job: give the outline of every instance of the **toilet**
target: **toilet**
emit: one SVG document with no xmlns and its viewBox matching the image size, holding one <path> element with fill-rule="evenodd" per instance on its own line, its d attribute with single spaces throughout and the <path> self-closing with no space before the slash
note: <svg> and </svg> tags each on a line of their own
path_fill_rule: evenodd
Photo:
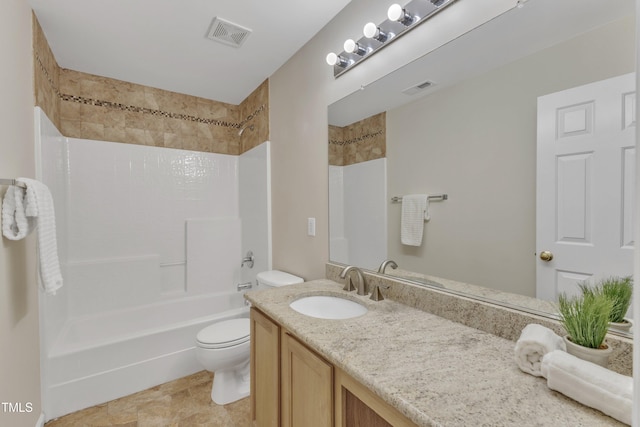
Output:
<svg viewBox="0 0 640 427">
<path fill-rule="evenodd" d="M 222 405 L 228 404 L 248 396 L 250 391 L 250 318 L 236 318 L 215 323 L 206 327 L 199 331 L 196 337 L 196 355 L 197 359 L 205 369 L 214 373 L 214 377 L 211 395 L 212 400 L 217 404 Z M 258 273 L 257 280 L 258 289 L 266 289 L 295 284 L 302 283 L 303 279 L 288 273 L 276 270 Z"/>
</svg>

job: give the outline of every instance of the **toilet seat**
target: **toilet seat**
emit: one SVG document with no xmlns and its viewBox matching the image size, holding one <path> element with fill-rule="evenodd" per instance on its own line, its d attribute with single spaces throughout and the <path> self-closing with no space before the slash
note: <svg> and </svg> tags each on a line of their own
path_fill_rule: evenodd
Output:
<svg viewBox="0 0 640 427">
<path fill-rule="evenodd" d="M 250 321 L 247 317 L 227 320 L 213 324 L 201 330 L 197 335 L 196 339 L 200 348 L 217 349 L 226 348 L 242 344 L 250 340 Z"/>
</svg>

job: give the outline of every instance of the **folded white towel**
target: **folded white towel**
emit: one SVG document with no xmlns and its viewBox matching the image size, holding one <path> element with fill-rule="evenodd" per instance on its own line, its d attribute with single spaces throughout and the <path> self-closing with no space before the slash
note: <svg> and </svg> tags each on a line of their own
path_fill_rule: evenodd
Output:
<svg viewBox="0 0 640 427">
<path fill-rule="evenodd" d="M 415 194 L 413 195 L 406 195 L 402 197 L 401 232 L 401 242 L 406 245 L 413 246 L 420 246 L 422 243 L 424 224 L 424 220 L 429 220 L 428 209 L 428 195 L 424 194 Z"/>
<path fill-rule="evenodd" d="M 53 200 L 50 191 L 46 185 L 36 180 L 25 178 L 18 178 L 17 181 L 26 184 L 27 188 L 24 206 L 25 216 L 37 219 L 39 271 L 42 285 L 46 293 L 54 295 L 59 288 L 63 286 L 63 279 L 61 274 L 57 250 L 57 245 L 55 219 Z"/>
<path fill-rule="evenodd" d="M 7 190 L 4 196 L 2 206 L 2 233 L 5 238 L 12 240 L 21 240 L 31 233 L 35 227 L 35 220 L 26 216 L 23 200 L 25 196 L 25 192 L 23 188 L 11 185 Z"/>
<path fill-rule="evenodd" d="M 548 387 L 561 393 L 585 405 L 596 409 L 624 423 L 631 425 L 633 393 L 633 378 L 616 373 L 596 364 L 581 359 L 562 351 L 557 350 L 544 355 L 542 362 L 542 371 L 547 380 Z"/>
<path fill-rule="evenodd" d="M 563 339 L 550 329 L 538 324 L 528 324 L 522 331 L 520 337 L 516 343 L 515 350 L 515 360 L 521 370 L 535 376 L 543 376 L 541 370 L 541 362 L 544 355 L 555 350 L 566 350 L 566 346 Z"/>
</svg>

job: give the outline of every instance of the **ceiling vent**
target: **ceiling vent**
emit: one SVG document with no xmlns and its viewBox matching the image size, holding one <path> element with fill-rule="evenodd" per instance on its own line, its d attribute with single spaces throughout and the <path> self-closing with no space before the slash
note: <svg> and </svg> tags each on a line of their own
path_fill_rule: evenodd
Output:
<svg viewBox="0 0 640 427">
<path fill-rule="evenodd" d="M 426 81 L 424 82 L 419 84 L 408 88 L 403 90 L 402 92 L 408 95 L 413 95 L 422 91 L 435 85 L 436 84 L 430 81 Z"/>
<path fill-rule="evenodd" d="M 238 25 L 217 17 L 216 16 L 213 20 L 209 30 L 207 34 L 207 38 L 221 43 L 227 45 L 235 47 L 239 47 L 243 44 L 250 34 L 252 30 Z"/>
</svg>

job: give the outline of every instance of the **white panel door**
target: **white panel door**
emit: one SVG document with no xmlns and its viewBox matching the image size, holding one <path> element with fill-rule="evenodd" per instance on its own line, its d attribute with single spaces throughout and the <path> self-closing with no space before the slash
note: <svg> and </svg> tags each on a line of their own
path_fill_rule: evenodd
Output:
<svg viewBox="0 0 640 427">
<path fill-rule="evenodd" d="M 537 161 L 537 298 L 556 301 L 559 293 L 575 294 L 578 290 L 577 284 L 582 281 L 616 275 L 631 275 L 633 271 L 633 224 L 635 161 L 635 73 L 621 76 L 555 93 L 538 98 Z M 543 251 L 551 252 L 553 258 L 548 261 L 541 259 Z"/>
</svg>

